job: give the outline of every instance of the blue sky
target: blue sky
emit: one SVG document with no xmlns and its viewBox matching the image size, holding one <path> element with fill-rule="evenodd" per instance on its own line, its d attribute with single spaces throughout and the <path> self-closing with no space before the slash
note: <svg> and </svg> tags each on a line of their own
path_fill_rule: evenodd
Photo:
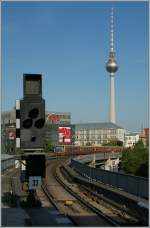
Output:
<svg viewBox="0 0 150 228">
<path fill-rule="evenodd" d="M 97 122 L 108 122 L 109 90 L 109 77 L 105 69 L 105 65 L 108 59 L 110 35 L 110 15 L 111 7 L 114 7 L 115 41 L 116 56 L 119 67 L 116 77 L 116 100 L 117 124 L 129 130 L 140 130 L 142 125 L 144 127 L 148 126 L 148 25 L 148 2 L 2 2 L 2 110 L 11 110 L 15 104 L 15 100 L 23 98 L 23 73 L 41 73 L 43 76 L 43 96 L 46 101 L 46 111 L 71 112 L 72 118 L 72 123 Z"/>
</svg>

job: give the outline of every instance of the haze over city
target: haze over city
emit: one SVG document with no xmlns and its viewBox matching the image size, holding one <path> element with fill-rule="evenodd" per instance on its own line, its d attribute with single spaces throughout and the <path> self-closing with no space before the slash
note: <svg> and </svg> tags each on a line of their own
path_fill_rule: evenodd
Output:
<svg viewBox="0 0 150 228">
<path fill-rule="evenodd" d="M 51 111 L 62 111 L 71 112 L 72 119 L 72 123 L 97 122 L 108 122 L 109 88 L 109 77 L 105 67 L 108 57 L 110 45 L 110 11 L 112 6 L 114 9 L 114 29 L 116 57 L 119 66 L 119 70 L 116 74 L 116 124 L 133 131 L 140 130 L 141 126 L 148 127 L 148 2 L 79 2 L 2 2 L 2 9 L 2 111 L 7 110 L 11 110 L 15 104 L 15 100 L 23 97 L 23 90 L 22 85 L 23 73 L 41 73 L 43 76 L 43 96 L 46 101 L 46 110 Z"/>
</svg>

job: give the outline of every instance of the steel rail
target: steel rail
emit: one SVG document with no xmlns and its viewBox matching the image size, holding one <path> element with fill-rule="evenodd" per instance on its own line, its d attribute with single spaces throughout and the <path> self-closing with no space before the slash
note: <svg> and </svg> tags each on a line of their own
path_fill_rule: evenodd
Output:
<svg viewBox="0 0 150 228">
<path fill-rule="evenodd" d="M 57 172 L 56 170 L 55 173 L 55 177 L 56 179 L 65 189 L 67 191 L 77 199 L 84 205 L 88 208 L 92 210 L 95 213 L 102 218 L 107 222 L 108 222 L 110 226 L 117 226 L 121 225 L 119 224 L 113 220 L 109 217 L 103 214 L 101 210 L 100 212 L 100 210 L 96 208 L 88 202 L 82 198 L 76 193 L 71 190 L 73 189 L 71 189 L 58 177 Z M 59 168 L 58 166 L 57 171 Z"/>
<path fill-rule="evenodd" d="M 141 210 L 137 212 L 137 210 L 132 210 L 132 208 L 128 207 L 127 208 L 124 204 L 123 206 L 121 205 L 117 202 L 115 202 L 111 199 L 106 197 L 99 193 L 95 193 L 93 190 L 93 194 L 97 195 L 98 196 L 99 194 L 99 198 L 103 198 L 101 199 L 107 202 L 105 203 L 108 203 L 113 206 L 123 211 L 128 215 L 132 217 L 139 222 L 138 223 L 138 224 L 142 224 L 146 225 L 148 224 L 147 213 L 145 214 L 141 214 Z M 72 168 L 65 164 L 66 165 L 62 166 L 63 170 L 65 171 L 64 174 L 64 176 L 66 172 L 69 177 L 69 179 L 75 178 L 75 180 L 80 180 L 82 184 L 82 185 L 86 185 L 86 186 L 82 186 L 85 188 L 87 187 L 89 189 L 89 191 L 91 191 L 89 187 L 88 187 L 87 186 L 88 181 L 87 178 L 86 178 L 82 176 L 82 177 L 75 171 Z M 93 181 L 93 182 L 89 182 L 89 183 L 91 187 L 95 189 L 97 188 L 97 182 Z M 93 183 L 93 187 L 92 187 L 92 183 Z M 144 208 L 143 208 L 144 210 L 146 209 Z M 105 186 L 104 184 L 103 186 Z"/>
<path fill-rule="evenodd" d="M 46 196 L 51 203 L 52 203 L 55 208 L 59 210 L 59 206 L 58 208 L 56 201 L 55 203 L 55 200 L 53 196 L 50 192 L 47 187 L 47 185 L 45 181 L 43 181 L 41 187 Z"/>
<path fill-rule="evenodd" d="M 89 203 L 86 202 L 88 201 L 85 201 L 77 194 L 73 192 L 64 184 L 62 180 L 58 178 L 56 170 L 57 168 L 54 167 L 53 172 L 52 172 L 54 177 L 59 184 L 70 194 L 76 199 L 77 199 L 78 203 L 83 207 L 84 205 L 85 210 L 89 211 L 89 210 L 93 213 L 95 213 L 104 223 L 107 223 L 109 227 L 110 226 L 119 226 L 119 224 L 109 218 L 96 208 L 94 207 Z M 57 203 L 59 203 L 53 196 L 48 189 L 47 184 L 44 180 L 42 184 L 42 189 L 46 195 L 47 197 L 54 206 L 56 209 L 60 211 L 59 204 L 58 206 Z M 68 214 L 64 213 L 68 216 L 67 217 L 71 219 L 72 221 L 76 226 L 80 226 L 80 225 L 76 218 L 76 220 L 74 220 L 73 216 L 67 213 Z M 61 210 L 62 214 L 63 212 L 63 210 Z"/>
</svg>

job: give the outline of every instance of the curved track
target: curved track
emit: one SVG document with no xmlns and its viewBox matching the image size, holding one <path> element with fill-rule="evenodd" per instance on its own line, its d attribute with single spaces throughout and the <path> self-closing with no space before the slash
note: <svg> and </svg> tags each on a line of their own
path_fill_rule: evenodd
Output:
<svg viewBox="0 0 150 228">
<path fill-rule="evenodd" d="M 2 172 L 1 177 L 1 183 L 2 189 L 1 187 L 2 193 L 1 191 L 2 201 L 2 208 L 5 207 L 10 207 L 15 205 L 11 205 L 15 203 L 15 202 L 16 201 L 12 200 L 12 196 L 13 196 L 15 190 L 14 187 L 14 182 L 19 179 L 18 176 L 18 170 L 14 169 L 16 168 L 11 168 L 9 169 L 5 170 L 7 171 Z"/>
<path fill-rule="evenodd" d="M 63 160 L 52 160 L 54 161 L 49 161 L 49 164 L 47 168 L 47 175 L 46 182 L 43 187 L 44 188 L 48 191 L 50 196 L 50 200 L 52 200 L 54 204 L 59 210 L 62 213 L 66 215 L 72 219 L 75 223 L 76 225 L 81 226 L 118 226 L 119 224 L 115 221 L 113 220 L 96 207 L 95 205 L 91 203 L 87 197 L 83 197 L 76 184 L 72 184 L 68 183 L 61 173 L 59 167 L 63 164 Z M 86 200 L 84 199 L 87 198 Z M 106 212 L 106 207 L 105 210 Z"/>
<path fill-rule="evenodd" d="M 48 208 L 53 206 L 59 210 L 61 214 L 66 216 L 71 219 L 75 226 L 129 226 L 137 224 L 132 217 L 131 219 L 125 212 L 124 214 L 115 208 L 110 205 L 109 202 L 105 203 L 103 199 L 98 197 L 95 193 L 93 194 L 91 190 L 88 187 L 80 186 L 74 182 L 69 181 L 64 175 L 61 171 L 64 163 L 66 163 L 66 160 L 58 158 L 54 158 L 47 161 L 46 176 L 45 180 L 43 182 L 42 189 L 37 191 L 37 196 L 42 203 L 42 207 Z M 14 169 L 2 174 L 2 199 L 2 203 L 5 201 L 4 196 L 7 192 L 11 197 L 14 193 L 16 202 L 15 207 L 20 206 L 18 201 L 22 198 L 21 191 L 21 186 L 19 178 L 19 174 L 18 170 Z M 13 206 L 7 202 L 4 206 Z M 7 194 L 7 198 L 12 202 Z"/>
</svg>

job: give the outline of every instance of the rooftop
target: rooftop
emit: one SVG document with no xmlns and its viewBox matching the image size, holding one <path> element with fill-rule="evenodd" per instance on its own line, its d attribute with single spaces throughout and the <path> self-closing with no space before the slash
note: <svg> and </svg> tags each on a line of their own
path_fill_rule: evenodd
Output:
<svg viewBox="0 0 150 228">
<path fill-rule="evenodd" d="M 65 112 L 51 111 L 46 111 L 46 114 L 49 115 L 71 115 L 71 113 L 69 112 Z"/>
<path fill-rule="evenodd" d="M 125 136 L 135 136 L 139 135 L 139 133 L 126 133 Z"/>
<path fill-rule="evenodd" d="M 100 129 L 98 128 L 105 129 L 124 129 L 124 128 L 117 125 L 113 123 L 105 122 L 103 123 L 83 123 L 75 124 L 75 128 L 78 130 L 83 129 Z"/>
</svg>

